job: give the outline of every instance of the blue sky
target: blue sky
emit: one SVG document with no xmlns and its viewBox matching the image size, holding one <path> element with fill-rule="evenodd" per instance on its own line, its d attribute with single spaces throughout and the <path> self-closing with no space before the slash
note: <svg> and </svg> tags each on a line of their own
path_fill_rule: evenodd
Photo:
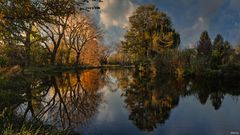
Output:
<svg viewBox="0 0 240 135">
<path fill-rule="evenodd" d="M 138 6 L 144 4 L 154 4 L 161 11 L 165 11 L 172 20 L 173 26 L 181 35 L 181 47 L 186 47 L 191 46 L 197 42 L 202 31 L 207 30 L 213 40 L 216 34 L 222 34 L 225 39 L 229 41 L 234 45 L 240 42 L 240 0 L 104 0 L 100 5 L 101 9 L 98 15 L 99 20 L 105 35 L 104 38 L 106 44 L 110 45 L 114 45 L 119 42 L 122 38 L 126 29 L 129 26 L 128 22 L 128 18 L 137 7 Z"/>
</svg>

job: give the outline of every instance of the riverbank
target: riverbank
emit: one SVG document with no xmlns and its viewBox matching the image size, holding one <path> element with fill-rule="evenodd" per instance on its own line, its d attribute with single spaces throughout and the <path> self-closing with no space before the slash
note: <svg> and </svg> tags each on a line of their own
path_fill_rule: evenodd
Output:
<svg viewBox="0 0 240 135">
<path fill-rule="evenodd" d="M 33 66 L 28 68 L 23 68 L 18 65 L 12 67 L 0 68 L 0 77 L 9 76 L 15 76 L 20 74 L 24 75 L 39 74 L 53 74 L 65 72 L 73 72 L 85 70 L 98 69 L 108 69 L 127 68 L 131 68 L 135 69 L 139 72 L 145 72 L 145 70 L 150 71 L 149 73 L 154 74 L 158 73 L 157 74 L 161 75 L 161 74 L 165 75 L 169 73 L 167 73 L 155 72 L 150 69 L 138 70 L 141 68 L 134 66 L 136 65 L 110 65 L 90 66 L 81 66 L 77 67 L 69 66 L 51 66 L 37 67 Z M 232 65 L 229 65 L 220 67 L 220 68 L 215 70 L 211 69 L 206 69 L 201 72 L 197 72 L 197 73 L 186 69 L 182 75 L 180 76 L 184 78 L 188 77 L 192 78 L 196 77 L 207 78 L 226 78 L 224 79 L 231 78 L 240 78 L 240 65 L 236 64 Z M 174 75 L 180 77 L 178 76 L 180 75 L 176 74 Z M 172 75 L 174 74 L 169 74 Z"/>
<path fill-rule="evenodd" d="M 76 67 L 70 66 L 53 66 L 37 67 L 31 66 L 33 67 L 25 68 L 25 69 L 21 67 L 18 65 L 11 67 L 0 68 L 0 76 L 8 76 L 22 74 L 42 73 L 46 73 L 50 74 L 53 73 L 66 72 L 76 71 L 95 69 L 100 69 L 123 68 L 135 68 L 135 66 L 130 65 L 126 66 L 122 65 L 110 65 L 92 66 L 80 66 Z"/>
</svg>

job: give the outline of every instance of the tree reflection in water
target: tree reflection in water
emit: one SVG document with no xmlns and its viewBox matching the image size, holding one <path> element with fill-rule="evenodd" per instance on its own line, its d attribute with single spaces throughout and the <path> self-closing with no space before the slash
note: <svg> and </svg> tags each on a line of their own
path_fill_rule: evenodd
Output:
<svg viewBox="0 0 240 135">
<path fill-rule="evenodd" d="M 146 131 L 152 131 L 156 128 L 158 124 L 164 124 L 169 117 L 172 109 L 178 106 L 181 97 L 196 95 L 200 103 L 204 105 L 209 99 L 216 111 L 221 107 L 225 95 L 229 94 L 233 96 L 240 96 L 240 87 L 238 82 L 231 80 L 218 80 L 214 79 L 206 80 L 200 78 L 196 79 L 181 79 L 168 76 L 161 75 L 161 76 L 152 75 L 148 73 L 134 73 L 128 74 L 127 77 L 123 77 L 120 75 L 116 76 L 120 82 L 119 86 L 124 92 L 125 102 L 128 109 L 130 113 L 129 118 L 139 129 Z M 128 85 L 125 84 L 126 80 L 128 81 Z"/>
<path fill-rule="evenodd" d="M 62 124 L 57 126 L 62 128 L 75 127 L 79 125 L 87 124 L 88 120 L 96 113 L 97 107 L 101 102 L 101 96 L 102 94 L 97 91 L 100 89 L 100 76 L 99 72 L 95 71 L 85 71 L 79 74 L 70 74 L 68 73 L 58 77 L 51 77 L 52 86 L 49 92 L 49 97 L 45 99 L 47 104 L 40 112 L 40 117 L 45 117 L 51 123 Z M 44 113 L 47 112 L 47 116 L 46 113 Z"/>
<path fill-rule="evenodd" d="M 102 100 L 102 93 L 98 92 L 99 88 L 103 87 L 104 82 L 100 82 L 102 81 L 100 72 L 96 70 L 89 71 L 84 71 L 76 74 L 74 73 L 65 73 L 58 76 L 49 76 L 49 77 L 27 83 L 23 88 L 22 101 L 15 109 L 16 115 L 21 116 L 24 120 L 31 119 L 39 120 L 41 121 L 62 129 L 76 127 L 80 125 L 86 125 L 96 112 L 98 106 Z"/>
<path fill-rule="evenodd" d="M 137 73 L 133 74 L 132 78 L 129 84 L 125 89 L 124 92 L 124 96 L 126 96 L 125 102 L 130 112 L 129 119 L 132 120 L 137 127 L 142 130 L 152 131 L 155 127 L 156 129 L 157 124 L 164 124 L 166 119 L 169 117 L 171 109 L 177 106 L 179 101 L 179 94 L 180 90 L 174 88 L 174 86 L 170 80 L 170 78 L 166 79 L 166 78 L 163 80 L 157 77 L 153 77 L 148 74 L 135 74 Z"/>
<path fill-rule="evenodd" d="M 210 102 L 216 111 L 221 108 L 225 95 L 238 96 L 240 95 L 240 88 L 238 79 L 232 80 L 203 79 L 199 78 L 191 79 L 176 78 L 165 75 L 153 75 L 146 72 L 142 73 L 136 72 L 133 70 L 118 70 L 100 70 L 88 70 L 77 73 L 63 73 L 59 75 L 45 76 L 20 76 L 4 79 L 5 83 L 0 81 L 1 85 L 0 86 L 0 130 L 8 123 L 20 123 L 27 120 L 36 120 L 51 125 L 60 129 L 71 128 L 82 126 L 87 126 L 93 117 L 97 114 L 98 106 L 103 103 L 104 100 L 102 88 L 106 85 L 113 93 L 117 90 L 121 90 L 125 105 L 129 112 L 129 120 L 133 122 L 139 129 L 146 131 L 152 131 L 159 125 L 164 124 L 169 117 L 173 108 L 177 107 L 182 97 L 193 96 L 197 98 L 202 105 L 204 105 L 208 102 Z M 5 115 L 1 114 L 5 111 Z"/>
<path fill-rule="evenodd" d="M 198 78 L 194 80 L 193 79 L 191 83 L 193 84 L 190 93 L 190 95 L 197 95 L 197 97 L 200 103 L 204 105 L 209 100 L 214 108 L 216 110 L 220 109 L 221 106 L 224 99 L 225 95 L 238 96 L 240 95 L 240 89 L 239 80 L 227 79 L 206 79 Z"/>
</svg>

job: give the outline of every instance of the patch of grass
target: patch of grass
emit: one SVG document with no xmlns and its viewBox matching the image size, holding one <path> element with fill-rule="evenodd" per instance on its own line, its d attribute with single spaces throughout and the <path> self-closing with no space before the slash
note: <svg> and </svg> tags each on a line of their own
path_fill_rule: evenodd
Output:
<svg viewBox="0 0 240 135">
<path fill-rule="evenodd" d="M 62 131 L 59 131 L 44 127 L 45 126 L 40 126 L 36 128 L 36 127 L 25 125 L 24 125 L 19 129 L 14 129 L 12 125 L 9 125 L 8 127 L 3 130 L 1 134 L 4 135 L 69 135 L 70 133 L 70 132 L 66 130 Z"/>
</svg>

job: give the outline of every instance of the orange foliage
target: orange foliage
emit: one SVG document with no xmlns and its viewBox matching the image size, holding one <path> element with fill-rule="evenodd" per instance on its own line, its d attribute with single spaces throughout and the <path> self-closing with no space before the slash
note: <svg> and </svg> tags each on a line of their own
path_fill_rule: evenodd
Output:
<svg viewBox="0 0 240 135">
<path fill-rule="evenodd" d="M 80 55 L 80 63 L 84 65 L 96 66 L 100 66 L 100 60 L 103 55 L 105 50 L 106 50 L 106 47 L 98 43 L 97 41 L 93 40 L 91 41 L 89 41 L 84 47 Z M 61 42 L 60 47 L 59 45 L 58 51 L 56 57 L 56 63 L 61 64 L 66 64 L 66 60 L 67 54 L 68 49 L 64 42 Z M 74 63 L 76 58 L 76 54 L 73 49 L 71 49 L 69 62 L 72 64 Z M 52 43 L 49 47 L 52 52 L 54 47 Z"/>
<path fill-rule="evenodd" d="M 84 47 L 81 56 L 80 54 L 81 63 L 85 65 L 98 66 L 100 65 L 100 59 L 103 52 L 104 46 L 100 44 L 96 41 L 93 40 L 91 41 Z"/>
<path fill-rule="evenodd" d="M 81 83 L 84 89 L 88 90 L 86 91 L 91 91 L 93 92 L 98 90 L 99 88 L 101 76 L 100 72 L 96 70 L 87 70 L 89 71 L 84 71 L 82 72 L 80 77 Z"/>
</svg>

